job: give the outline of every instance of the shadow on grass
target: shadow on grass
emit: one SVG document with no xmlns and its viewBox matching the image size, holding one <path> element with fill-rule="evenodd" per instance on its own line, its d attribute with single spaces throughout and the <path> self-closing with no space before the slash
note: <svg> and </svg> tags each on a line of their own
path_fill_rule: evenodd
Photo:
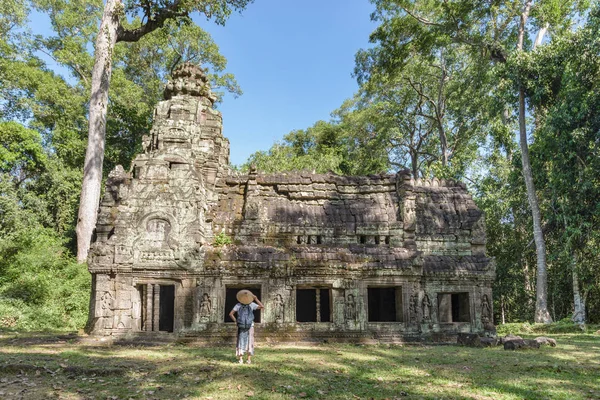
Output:
<svg viewBox="0 0 600 400">
<path fill-rule="evenodd" d="M 0 392 L 7 398 L 42 399 L 47 398 L 100 399 L 115 397 L 120 399 L 233 398 L 287 399 L 292 397 L 333 399 L 372 398 L 463 398 L 468 399 L 497 398 L 594 398 L 600 396 L 600 366 L 596 358 L 600 348 L 600 337 L 559 338 L 559 347 L 523 352 L 510 352 L 497 348 L 480 349 L 452 346 L 318 345 L 307 347 L 258 345 L 254 365 L 237 365 L 233 347 L 196 347 L 188 345 L 167 344 L 156 347 L 124 346 L 97 347 L 78 343 L 76 339 L 43 342 L 39 336 L 35 342 L 24 336 L 16 341 L 0 338 Z"/>
</svg>

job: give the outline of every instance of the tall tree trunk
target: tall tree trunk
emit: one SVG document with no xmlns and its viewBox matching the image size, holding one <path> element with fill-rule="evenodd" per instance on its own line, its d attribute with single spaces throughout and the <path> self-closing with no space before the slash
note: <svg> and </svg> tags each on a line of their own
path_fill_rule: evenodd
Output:
<svg viewBox="0 0 600 400">
<path fill-rule="evenodd" d="M 84 165 L 82 187 L 77 225 L 76 229 L 77 237 L 77 260 L 81 263 L 86 262 L 93 232 L 97 218 L 97 210 L 100 199 L 106 128 L 106 118 L 108 102 L 108 93 L 112 67 L 112 56 L 117 38 L 117 33 L 119 26 L 119 14 L 123 8 L 122 0 L 107 0 L 95 47 L 95 61 L 92 73 L 91 90 L 91 97 L 89 109 L 89 120 L 88 143 Z"/>
<path fill-rule="evenodd" d="M 519 139 L 522 156 L 522 166 L 523 174 L 526 185 L 528 201 L 532 212 L 534 241 L 536 246 L 537 264 L 536 295 L 536 308 L 534 317 L 534 321 L 538 323 L 551 323 L 552 319 L 548 311 L 547 304 L 547 278 L 546 257 L 545 242 L 541 226 L 541 216 L 535 188 L 533 180 L 528 148 L 526 126 L 525 91 L 521 84 L 519 88 Z M 518 43 L 518 51 L 523 51 L 523 48 L 526 25 L 532 1 L 528 0 L 521 15 L 520 21 Z"/>
<path fill-rule="evenodd" d="M 438 119 L 437 123 L 438 127 L 439 138 L 440 138 L 441 153 L 442 167 L 446 167 L 448 163 L 448 151 L 447 136 L 444 127 L 443 127 L 441 119 Z"/>
<path fill-rule="evenodd" d="M 418 179 L 418 155 L 417 151 L 412 151 L 411 149 L 410 153 L 411 163 L 412 174 L 414 179 Z"/>
<path fill-rule="evenodd" d="M 522 164 L 523 174 L 526 185 L 528 201 L 531 209 L 533 222 L 533 231 L 536 248 L 537 262 L 536 297 L 536 307 L 534 321 L 540 323 L 551 323 L 552 319 L 547 308 L 547 278 L 546 257 L 545 242 L 541 226 L 541 216 L 538 201 L 532 176 L 532 172 L 529 157 L 525 119 L 525 99 L 524 90 L 521 86 L 519 90 L 519 131 L 520 145 L 522 156 Z"/>
<path fill-rule="evenodd" d="M 585 307 L 585 302 L 581 295 L 579 287 L 578 276 L 576 269 L 576 259 L 574 255 L 573 259 L 572 274 L 572 284 L 574 299 L 574 312 L 572 317 L 572 321 L 580 326 L 584 326 L 586 322 L 585 316 L 586 312 Z"/>
</svg>

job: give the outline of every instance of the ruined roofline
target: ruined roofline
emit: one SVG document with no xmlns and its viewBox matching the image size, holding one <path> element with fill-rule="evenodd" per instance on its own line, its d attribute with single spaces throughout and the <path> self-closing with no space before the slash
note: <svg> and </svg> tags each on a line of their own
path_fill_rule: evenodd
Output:
<svg viewBox="0 0 600 400">
<path fill-rule="evenodd" d="M 319 174 L 304 170 L 300 171 L 292 171 L 268 173 L 256 170 L 245 173 L 235 171 L 231 171 L 224 179 L 227 184 L 244 184 L 251 180 L 255 180 L 257 184 L 265 185 L 284 184 L 296 184 L 329 183 L 341 185 L 369 185 L 394 184 L 400 181 L 407 186 L 428 188 L 429 187 L 452 188 L 460 188 L 466 191 L 466 184 L 459 181 L 448 179 L 414 179 L 408 170 L 401 170 L 394 174 L 386 173 L 363 175 L 341 175 L 331 171 L 325 174 Z"/>
</svg>

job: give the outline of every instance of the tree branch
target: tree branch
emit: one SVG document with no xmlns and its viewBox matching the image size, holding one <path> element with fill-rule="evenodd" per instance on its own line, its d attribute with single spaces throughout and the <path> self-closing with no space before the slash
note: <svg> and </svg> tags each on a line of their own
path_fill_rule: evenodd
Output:
<svg viewBox="0 0 600 400">
<path fill-rule="evenodd" d="M 188 16 L 188 11 L 180 11 L 180 0 L 175 0 L 174 2 L 161 9 L 153 16 L 146 14 L 148 18 L 147 22 L 138 28 L 132 29 L 126 29 L 120 24 L 117 33 L 117 42 L 136 42 L 145 35 L 154 31 L 155 30 L 163 27 L 166 20 L 170 19 L 174 19 L 178 17 L 184 17 Z"/>
</svg>

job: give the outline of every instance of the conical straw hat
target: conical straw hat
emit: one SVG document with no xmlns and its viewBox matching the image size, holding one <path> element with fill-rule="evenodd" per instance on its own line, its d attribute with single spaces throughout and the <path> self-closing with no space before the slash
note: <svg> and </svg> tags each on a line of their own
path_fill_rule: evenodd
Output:
<svg viewBox="0 0 600 400">
<path fill-rule="evenodd" d="M 244 289 L 242 290 L 241 290 L 237 293 L 236 297 L 239 302 L 243 304 L 249 304 L 253 302 L 254 296 L 252 292 L 248 290 Z"/>
</svg>

